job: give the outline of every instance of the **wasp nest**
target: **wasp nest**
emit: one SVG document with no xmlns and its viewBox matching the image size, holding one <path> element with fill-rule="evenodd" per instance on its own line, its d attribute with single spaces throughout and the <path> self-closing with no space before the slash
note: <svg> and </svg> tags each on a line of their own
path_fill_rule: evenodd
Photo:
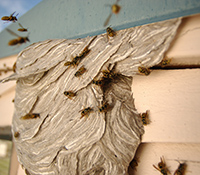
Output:
<svg viewBox="0 0 200 175">
<path fill-rule="evenodd" d="M 175 19 L 123 30 L 116 32 L 114 37 L 110 37 L 105 34 L 87 38 L 70 40 L 62 39 L 48 40 L 32 44 L 21 52 L 18 56 L 16 64 L 16 73 L 2 81 L 17 80 L 15 103 L 15 112 L 13 117 L 12 128 L 18 159 L 29 174 L 37 175 L 42 174 L 66 174 L 106 174 L 112 175 L 127 174 L 128 165 L 133 158 L 136 150 L 141 141 L 141 135 L 145 132 L 139 115 L 135 108 L 131 90 L 132 76 L 138 73 L 138 66 L 150 67 L 159 63 L 163 58 L 164 53 L 168 48 L 175 35 L 181 19 Z"/>
</svg>

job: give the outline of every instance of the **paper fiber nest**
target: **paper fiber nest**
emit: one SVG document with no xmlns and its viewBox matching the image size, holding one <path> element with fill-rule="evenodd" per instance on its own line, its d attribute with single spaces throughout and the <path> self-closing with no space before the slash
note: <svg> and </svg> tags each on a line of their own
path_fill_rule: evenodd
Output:
<svg viewBox="0 0 200 175">
<path fill-rule="evenodd" d="M 127 174 L 127 170 L 130 162 L 133 158 L 136 150 L 141 140 L 141 136 L 144 132 L 143 126 L 140 118 L 135 108 L 131 90 L 132 76 L 138 73 L 138 66 L 143 66 L 150 67 L 159 63 L 163 58 L 164 53 L 168 48 L 175 35 L 181 20 L 180 18 L 118 31 L 116 36 L 108 39 L 106 34 L 99 35 L 95 38 L 91 37 L 70 40 L 62 39 L 48 40 L 32 44 L 21 52 L 18 56 L 16 67 L 16 73 L 2 81 L 17 80 L 15 103 L 15 112 L 13 118 L 12 133 L 19 132 L 19 137 L 14 138 L 19 162 L 28 170 L 30 174 L 53 174 L 101 174 L 114 175 Z M 102 71 L 113 66 L 115 71 L 121 75 L 115 80 L 113 80 L 109 87 L 103 91 L 101 87 L 91 83 L 94 78 L 99 79 L 102 75 Z M 80 63 L 77 68 L 64 66 L 65 62 L 80 54 L 88 44 L 91 51 Z M 23 120 L 20 118 L 30 112 L 35 113 L 39 113 L 41 117 L 33 119 Z M 90 106 L 93 110 L 86 119 L 81 117 L 80 110 Z M 106 100 L 111 107 L 107 112 L 100 113 L 98 109 Z M 83 64 L 87 70 L 83 75 L 78 78 L 73 75 Z M 71 90 L 78 94 L 71 99 L 67 98 L 62 92 Z"/>
</svg>

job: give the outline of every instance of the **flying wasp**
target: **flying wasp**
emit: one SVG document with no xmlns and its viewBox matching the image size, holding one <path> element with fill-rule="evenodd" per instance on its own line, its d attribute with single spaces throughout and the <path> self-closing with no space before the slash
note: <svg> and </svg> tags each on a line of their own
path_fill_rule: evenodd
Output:
<svg viewBox="0 0 200 175">
<path fill-rule="evenodd" d="M 14 12 L 9 16 L 4 16 L 0 19 L 6 21 L 13 21 L 13 22 L 17 21 L 17 17 L 19 13 L 15 16 L 12 16 L 16 13 Z"/>
<path fill-rule="evenodd" d="M 13 35 L 19 37 L 15 39 L 9 41 L 8 44 L 9 46 L 13 46 L 19 44 L 26 43 L 27 41 L 30 42 L 29 38 L 27 37 L 23 37 L 18 35 L 9 29 L 6 29 L 9 33 Z"/>
<path fill-rule="evenodd" d="M 179 161 L 179 165 L 177 169 L 174 173 L 174 175 L 184 175 L 185 174 L 185 170 L 187 166 L 187 164 L 185 163 L 180 163 Z"/>
<path fill-rule="evenodd" d="M 81 116 L 80 119 L 84 117 L 87 117 L 87 119 L 90 113 L 91 111 L 92 113 L 93 109 L 89 107 L 88 108 L 84 108 L 84 109 L 79 112 L 81 112 Z"/>
<path fill-rule="evenodd" d="M 167 167 L 166 166 L 164 159 L 165 158 L 160 158 L 161 160 L 162 161 L 158 163 L 158 167 L 157 168 L 154 164 L 153 166 L 154 168 L 161 172 L 161 174 L 165 175 L 169 175 L 167 174 L 170 173 Z"/>
<path fill-rule="evenodd" d="M 64 94 L 65 95 L 70 99 L 73 99 L 71 98 L 76 96 L 76 93 L 71 91 L 65 91 Z"/>
<path fill-rule="evenodd" d="M 149 115 L 149 111 L 148 109 L 145 113 L 141 113 L 140 116 L 142 120 L 143 125 L 146 125 L 150 123 Z"/>
<path fill-rule="evenodd" d="M 74 74 L 75 77 L 79 77 L 85 73 L 87 71 L 85 67 L 83 66 L 81 67 L 80 67 L 78 71 Z"/>
<path fill-rule="evenodd" d="M 121 8 L 118 4 L 118 2 L 121 0 L 117 0 L 116 3 L 111 6 L 111 5 L 108 5 L 112 7 L 111 8 L 111 12 L 108 17 L 104 23 L 104 27 L 107 26 L 111 18 L 113 13 L 116 14 L 118 14 L 119 13 Z"/>
<path fill-rule="evenodd" d="M 18 23 L 21 28 L 18 29 L 18 31 L 23 32 L 27 32 L 29 30 L 25 28 L 19 23 Z"/>
<path fill-rule="evenodd" d="M 21 117 L 20 119 L 24 120 L 29 119 L 35 119 L 40 117 L 40 114 L 38 113 L 30 113 L 26 114 L 26 115 Z"/>
</svg>

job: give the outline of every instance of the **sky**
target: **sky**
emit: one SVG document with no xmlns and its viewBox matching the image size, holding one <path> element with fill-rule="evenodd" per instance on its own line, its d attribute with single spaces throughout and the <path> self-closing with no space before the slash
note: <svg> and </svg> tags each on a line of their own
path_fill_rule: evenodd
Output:
<svg viewBox="0 0 200 175">
<path fill-rule="evenodd" d="M 18 13 L 20 14 L 16 17 L 20 17 L 36 5 L 43 0 L 0 0 L 0 18 L 4 16 L 10 16 L 13 12 L 17 11 L 16 12 L 14 16 Z M 11 24 L 1 20 L 0 23 L 0 33 L 7 25 Z"/>
</svg>

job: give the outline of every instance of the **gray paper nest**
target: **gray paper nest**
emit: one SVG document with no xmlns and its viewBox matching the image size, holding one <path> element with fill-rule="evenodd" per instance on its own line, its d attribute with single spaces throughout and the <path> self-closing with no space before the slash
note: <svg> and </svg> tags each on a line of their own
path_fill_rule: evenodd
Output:
<svg viewBox="0 0 200 175">
<path fill-rule="evenodd" d="M 152 67 L 162 61 L 164 54 L 175 35 L 181 19 L 175 19 L 118 31 L 116 36 L 108 39 L 106 34 L 80 39 L 75 39 L 71 40 L 61 39 L 48 40 L 32 44 L 21 52 L 18 56 L 16 64 L 16 73 L 2 81 L 17 80 L 15 103 L 15 110 L 13 118 L 12 129 L 13 134 L 18 132 L 19 136 L 14 138 L 19 161 L 28 172 L 35 175 L 43 174 L 47 175 L 54 174 L 69 175 L 76 174 L 99 174 L 114 175 L 127 174 L 128 167 L 130 162 L 133 158 L 137 148 L 141 141 L 141 135 L 145 132 L 138 113 L 135 108 L 131 90 L 132 76 L 138 73 L 138 66 Z M 92 83 L 93 79 L 101 79 L 102 75 L 102 70 L 111 70 L 112 68 L 118 74 L 117 78 L 112 80 L 106 88 L 102 88 Z M 72 58 L 80 54 L 87 45 L 91 52 L 79 63 L 78 67 L 68 67 L 63 65 L 68 61 L 72 61 Z M 38 113 L 41 117 L 25 120 L 20 118 L 28 113 Z M 84 65 L 87 70 L 81 77 L 75 77 L 74 75 L 79 68 Z M 94 109 L 88 116 L 81 118 L 81 110 L 88 107 Z M 63 95 L 64 91 L 71 91 L 76 92 L 76 96 L 70 99 Z M 99 112 L 98 108 L 106 102 L 109 104 L 110 108 L 104 112 Z"/>
</svg>

